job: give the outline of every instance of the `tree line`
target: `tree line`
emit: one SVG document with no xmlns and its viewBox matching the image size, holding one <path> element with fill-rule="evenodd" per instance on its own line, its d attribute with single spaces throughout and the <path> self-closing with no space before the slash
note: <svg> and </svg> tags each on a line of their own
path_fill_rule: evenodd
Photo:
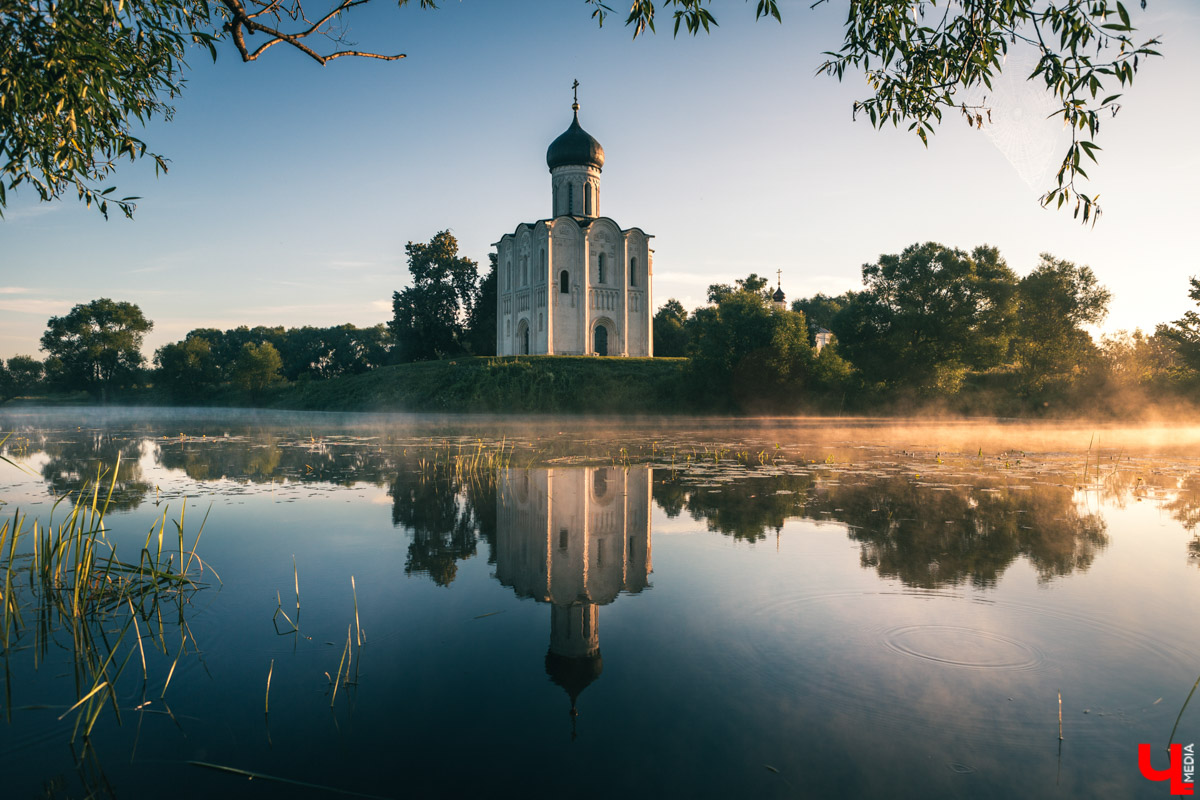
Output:
<svg viewBox="0 0 1200 800">
<path fill-rule="evenodd" d="M 1200 311 L 1190 310 L 1179 320 L 1158 325 L 1153 333 L 1119 332 L 1094 340 L 1087 328 L 1104 320 L 1112 297 L 1089 268 L 1045 254 L 1032 272 L 1019 278 L 994 247 L 983 245 L 968 252 L 929 241 L 862 266 L 862 289 L 798 299 L 786 308 L 775 302 L 767 279 L 753 274 L 732 283 L 709 285 L 706 304 L 689 313 L 677 299 L 668 300 L 653 317 L 655 356 L 686 356 L 681 393 L 696 411 L 778 412 L 900 410 L 934 403 L 965 412 L 1016 413 L 1066 406 L 1124 411 L 1148 397 L 1186 399 L 1200 384 Z M 390 364 L 495 354 L 496 274 L 494 253 L 489 272 L 481 278 L 477 263 L 460 255 L 454 235 L 442 230 L 428 242 L 406 245 L 411 285 L 393 294 L 393 319 L 376 326 L 199 328 L 155 351 L 152 366 L 140 352 L 145 334 L 154 327 L 135 304 L 100 298 L 50 320 L 41 341 L 46 361 L 19 354 L 0 364 L 0 399 L 52 391 L 86 391 L 98 397 L 149 387 L 173 400 L 194 401 L 204 393 L 230 386 L 254 398 L 272 385 L 360 374 Z M 1192 278 L 1189 296 L 1200 305 L 1200 279 Z M 829 343 L 818 347 L 817 332 L 830 333 Z"/>
<path fill-rule="evenodd" d="M 677 300 L 668 300 L 654 318 L 655 355 L 690 356 L 694 378 L 703 385 L 714 381 L 736 387 L 731 402 L 747 411 L 736 393 L 787 394 L 803 388 L 814 402 L 854 410 L 940 401 L 967 410 L 1003 413 L 1102 399 L 1111 409 L 1146 397 L 1185 396 L 1200 383 L 1200 313 L 1190 311 L 1177 321 L 1158 325 L 1152 334 L 1122 331 L 1094 341 L 1087 328 L 1104 320 L 1112 297 L 1089 268 L 1044 253 L 1034 271 L 1019 278 L 994 247 L 983 245 L 968 252 L 931 242 L 912 245 L 899 254 L 884 255 L 862 268 L 863 288 L 834 296 L 819 294 L 793 301 L 789 310 L 772 309 L 767 281 L 754 274 L 732 286 L 710 285 L 707 305 L 688 313 Z M 747 308 L 759 319 L 774 318 L 774 325 L 756 330 L 747 320 Z M 833 334 L 830 346 L 816 348 L 816 333 L 823 329 Z M 1193 277 L 1189 296 L 1200 304 L 1200 282 Z"/>
<path fill-rule="evenodd" d="M 51 318 L 40 343 L 47 355 L 44 361 L 22 354 L 0 363 L 0 400 L 46 392 L 85 392 L 103 400 L 152 387 L 175 399 L 197 400 L 201 393 L 229 385 L 254 395 L 275 383 L 324 379 L 365 372 L 389 362 L 392 347 L 389 329 L 382 324 L 362 329 L 350 324 L 322 328 L 307 326 L 297 328 L 246 326 L 225 330 L 202 328 L 189 332 L 183 340 L 165 345 L 155 352 L 152 366 L 142 353 L 143 336 L 154 327 L 135 304 L 103 298 L 75 306 L 67 315 Z"/>
<path fill-rule="evenodd" d="M 0 401 L 45 392 L 86 392 L 101 399 L 150 387 L 174 399 L 195 402 L 200 393 L 231 386 L 254 397 L 273 385 L 360 374 L 388 364 L 495 353 L 495 263 L 486 277 L 479 277 L 478 263 L 458 255 L 458 241 L 447 231 L 441 231 L 427 243 L 407 243 L 406 250 L 412 285 L 394 293 L 392 321 L 362 328 L 349 324 L 327 327 L 241 326 L 226 330 L 198 327 L 181 340 L 156 349 L 151 364 L 142 353 L 143 338 L 154 327 L 136 304 L 104 298 L 75 306 L 68 314 L 50 319 L 40 341 L 46 360 L 19 354 L 0 364 Z"/>
</svg>

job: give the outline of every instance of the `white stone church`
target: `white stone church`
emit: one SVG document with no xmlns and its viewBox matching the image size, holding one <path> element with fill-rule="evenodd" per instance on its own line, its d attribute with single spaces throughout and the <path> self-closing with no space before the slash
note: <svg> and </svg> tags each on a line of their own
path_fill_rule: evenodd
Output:
<svg viewBox="0 0 1200 800">
<path fill-rule="evenodd" d="M 498 251 L 497 355 L 545 354 L 652 357 L 652 251 L 649 247 L 650 236 L 637 227 L 622 229 L 613 219 L 600 215 L 600 178 L 605 152 L 598 142 L 581 128 L 578 118 L 579 103 L 573 103 L 574 118 L 567 130 L 550 144 L 546 158 L 552 185 L 552 213 L 549 218 L 519 225 L 493 245 Z"/>
</svg>

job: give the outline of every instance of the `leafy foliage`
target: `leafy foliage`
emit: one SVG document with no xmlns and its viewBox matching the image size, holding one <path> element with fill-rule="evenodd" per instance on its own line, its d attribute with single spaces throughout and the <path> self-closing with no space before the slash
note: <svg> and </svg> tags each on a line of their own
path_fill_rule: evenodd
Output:
<svg viewBox="0 0 1200 800">
<path fill-rule="evenodd" d="M 497 261 L 498 255 L 492 251 L 489 255 L 490 270 L 479 283 L 477 298 L 468 317 L 466 336 L 468 346 L 471 353 L 480 356 L 496 354 L 497 334 L 497 286 L 498 278 Z"/>
<path fill-rule="evenodd" d="M 1156 333 L 1168 341 L 1181 360 L 1194 372 L 1200 373 L 1200 312 L 1189 309 L 1182 318 L 1169 325 L 1160 325 Z M 1187 294 L 1190 298 L 1200 304 L 1200 279 L 1194 277 L 1190 279 L 1191 288 Z"/>
<path fill-rule="evenodd" d="M 133 134 L 133 123 L 145 124 L 155 117 L 169 119 L 174 111 L 167 102 L 182 93 L 185 49 L 192 40 L 211 44 L 212 36 L 197 29 L 209 23 L 209 4 L 200 0 L 0 0 L 0 212 L 6 204 L 6 191 L 28 184 L 42 200 L 53 200 L 73 190 L 87 205 L 94 205 L 107 217 L 110 203 L 130 217 L 137 197 L 114 198 L 115 187 L 101 187 L 122 157 L 132 161 L 149 154 L 159 171 L 166 171 L 166 161 Z"/>
<path fill-rule="evenodd" d="M 688 314 L 680 302 L 672 297 L 656 313 L 653 319 L 653 348 L 655 357 L 680 357 L 686 355 L 689 341 L 687 328 Z"/>
<path fill-rule="evenodd" d="M 868 376 L 886 386 L 911 388 L 924 395 L 957 393 L 968 369 L 983 369 L 1003 362 L 1014 324 L 1016 278 L 994 247 L 978 247 L 970 254 L 932 242 L 908 247 L 899 255 L 882 255 L 876 263 L 862 266 L 864 288 L 834 319 L 833 328 L 845 356 Z"/>
<path fill-rule="evenodd" d="M 1019 282 L 1020 323 L 1013 344 L 1021 386 L 1026 394 L 1038 394 L 1048 387 L 1076 381 L 1096 360 L 1099 352 L 1083 326 L 1099 323 L 1106 316 L 1111 294 L 1101 286 L 1090 268 L 1042 254 L 1039 266 Z"/>
<path fill-rule="evenodd" d="M 769 278 L 759 276 L 755 273 L 750 273 L 746 278 L 735 280 L 734 284 L 713 284 L 708 287 L 707 292 L 708 303 L 716 304 L 738 292 L 746 292 L 758 295 L 766 302 L 770 302 L 772 293 L 769 288 Z"/>
<path fill-rule="evenodd" d="M 182 341 L 166 345 L 156 350 L 155 359 L 158 370 L 155 380 L 177 396 L 189 397 L 216 384 L 221 376 L 221 369 L 213 354 L 211 343 L 204 337 L 190 335 Z"/>
<path fill-rule="evenodd" d="M 138 305 L 102 298 L 76 306 L 64 317 L 52 317 L 48 322 L 48 328 L 41 338 L 41 349 L 48 353 L 47 367 L 64 389 L 99 391 L 130 385 L 139 374 L 145 360 L 140 351 L 145 333 L 152 329 L 153 323 L 145 318 Z"/>
<path fill-rule="evenodd" d="M 834 317 L 854 301 L 855 292 L 849 291 L 837 296 L 830 296 L 820 293 L 808 298 L 803 298 L 793 301 L 791 309 L 804 314 L 809 324 L 809 343 L 815 345 L 815 334 L 818 328 L 832 330 Z"/>
<path fill-rule="evenodd" d="M 470 318 L 477 301 L 478 270 L 476 262 L 459 256 L 457 239 L 447 231 L 441 231 L 428 243 L 408 243 L 405 248 L 413 285 L 393 295 L 394 318 L 390 324 L 395 343 L 398 362 L 424 361 L 466 353 L 466 320 Z"/>
<path fill-rule="evenodd" d="M 802 314 L 772 307 L 752 274 L 747 280 L 738 282 L 740 289 L 721 296 L 714 306 L 698 309 L 688 322 L 693 375 L 699 389 L 712 397 L 724 397 L 733 391 L 733 402 L 744 410 L 778 409 L 796 405 L 811 368 L 812 352 L 808 344 L 807 327 Z"/>
<path fill-rule="evenodd" d="M 1101 213 L 1098 196 L 1081 192 L 1075 181 L 1088 178 L 1084 158 L 1094 162 L 1100 148 L 1094 142 L 1104 116 L 1116 116 L 1123 87 L 1131 85 L 1143 59 L 1159 55 L 1157 37 L 1135 42 L 1131 14 L 1119 0 L 1096 0 L 1047 3 L 1037 0 L 855 0 L 850 3 L 841 48 L 829 52 L 817 72 L 843 79 L 848 72 L 863 72 L 872 95 L 853 104 L 854 115 L 861 113 L 876 127 L 906 124 L 925 144 L 946 111 L 957 111 L 973 128 L 992 123 L 987 104 L 967 105 L 960 93 L 979 87 L 991 90 L 993 80 L 1002 73 L 1010 49 L 1031 48 L 1038 58 L 1027 79 L 1039 81 L 1058 104 L 1057 112 L 1073 136 L 1052 186 L 1039 198 L 1043 206 L 1073 203 L 1075 217 L 1095 221 Z M 717 24 L 706 0 L 662 0 L 661 7 L 673 9 L 675 35 L 682 27 L 693 36 Z M 654 28 L 656 9 L 653 0 L 635 0 L 626 21 L 636 36 Z M 759 0 L 755 17 L 781 19 L 778 5 L 773 0 Z M 611 9 L 601 0 L 587 0 L 601 24 Z"/>
<path fill-rule="evenodd" d="M 43 363 L 31 356 L 25 355 L 17 355 L 10 358 L 6 366 L 12 379 L 15 396 L 23 396 L 31 393 L 38 388 L 43 378 L 45 371 Z"/>
<path fill-rule="evenodd" d="M 168 163 L 133 134 L 133 124 L 173 115 L 170 102 L 182 92 L 187 47 L 199 42 L 215 60 L 219 43 L 227 39 L 243 61 L 254 61 L 280 43 L 323 65 L 343 56 L 395 60 L 406 56 L 348 49 L 343 37 L 345 14 L 371 0 L 338 0 L 317 15 L 306 12 L 302 0 L 11 0 L 0 0 L 0 212 L 6 205 L 5 190 L 28 184 L 46 201 L 72 191 L 107 217 L 109 203 L 130 216 L 136 197 L 114 198 L 115 187 L 100 188 L 121 158 L 152 157 L 161 172 Z M 850 4 L 841 48 L 829 53 L 818 71 L 841 79 L 850 71 L 863 71 L 873 94 L 853 106 L 876 126 L 907 124 L 925 143 L 946 111 L 957 111 L 975 128 L 990 122 L 987 105 L 969 106 L 958 98 L 961 91 L 990 85 L 1002 71 L 1009 48 L 1030 47 L 1039 55 L 1031 74 L 1056 101 L 1073 137 L 1053 186 L 1041 196 L 1042 205 L 1073 203 L 1075 216 L 1094 221 L 1101 214 L 1097 196 L 1080 192 L 1075 181 L 1088 178 L 1084 165 L 1100 149 L 1094 142 L 1104 116 L 1117 114 L 1121 89 L 1131 84 L 1143 59 L 1156 55 L 1157 38 L 1137 43 L 1130 13 L 1118 0 L 1048 3 L 1036 0 L 856 0 Z M 709 0 L 660 0 L 659 6 L 672 12 L 674 35 L 709 33 L 718 24 Z M 625 22 L 635 37 L 655 30 L 657 8 L 654 0 L 633 0 Z M 783 20 L 777 0 L 757 0 L 755 18 Z M 585 0 L 601 26 L 613 9 L 603 0 Z M 433 0 L 419 0 L 420 8 L 436 8 Z"/>
<path fill-rule="evenodd" d="M 258 344 L 247 342 L 243 347 L 233 370 L 233 381 L 242 388 L 252 393 L 256 393 L 281 380 L 282 361 L 278 351 L 269 341 Z"/>
</svg>

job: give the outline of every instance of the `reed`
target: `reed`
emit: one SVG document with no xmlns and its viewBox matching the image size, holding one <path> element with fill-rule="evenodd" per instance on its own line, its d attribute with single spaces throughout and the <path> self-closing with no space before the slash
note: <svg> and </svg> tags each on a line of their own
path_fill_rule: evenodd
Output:
<svg viewBox="0 0 1200 800">
<path fill-rule="evenodd" d="M 110 475 L 104 468 L 74 496 L 62 496 L 52 507 L 48 521 L 30 520 L 18 511 L 0 524 L 0 575 L 4 576 L 0 605 L 0 653 L 6 676 L 5 711 L 11 708 L 10 659 L 31 637 L 35 670 L 41 666 L 53 643 L 71 653 L 78 698 L 62 716 L 77 713 L 73 737 L 88 738 L 105 707 L 110 706 L 120 721 L 117 686 L 135 654 L 140 658 L 143 685 L 151 678 L 145 643 L 166 654 L 167 627 L 162 620 L 163 607 L 173 607 L 183 642 L 163 688 L 164 693 L 190 635 L 184 614 L 192 595 L 203 587 L 198 576 L 211 567 L 196 553 L 204 523 L 188 548 L 182 511 L 175 524 L 178 552 L 166 553 L 163 548 L 169 509 L 154 521 L 136 560 L 121 558 L 104 520 L 118 481 L 119 458 Z M 26 618 L 38 620 L 34 626 L 26 625 Z M 157 628 L 150 623 L 157 617 Z"/>
</svg>

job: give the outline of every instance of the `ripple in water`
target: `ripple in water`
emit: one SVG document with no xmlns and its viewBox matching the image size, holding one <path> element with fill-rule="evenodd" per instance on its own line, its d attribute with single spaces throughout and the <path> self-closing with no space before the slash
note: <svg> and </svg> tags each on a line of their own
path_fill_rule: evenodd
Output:
<svg viewBox="0 0 1200 800">
<path fill-rule="evenodd" d="M 1038 668 L 1046 661 L 1041 651 L 1033 646 L 999 634 L 970 628 L 940 625 L 912 625 L 893 628 L 882 632 L 881 643 L 889 650 L 910 657 L 954 667 L 983 670 L 1025 670 Z"/>
</svg>

